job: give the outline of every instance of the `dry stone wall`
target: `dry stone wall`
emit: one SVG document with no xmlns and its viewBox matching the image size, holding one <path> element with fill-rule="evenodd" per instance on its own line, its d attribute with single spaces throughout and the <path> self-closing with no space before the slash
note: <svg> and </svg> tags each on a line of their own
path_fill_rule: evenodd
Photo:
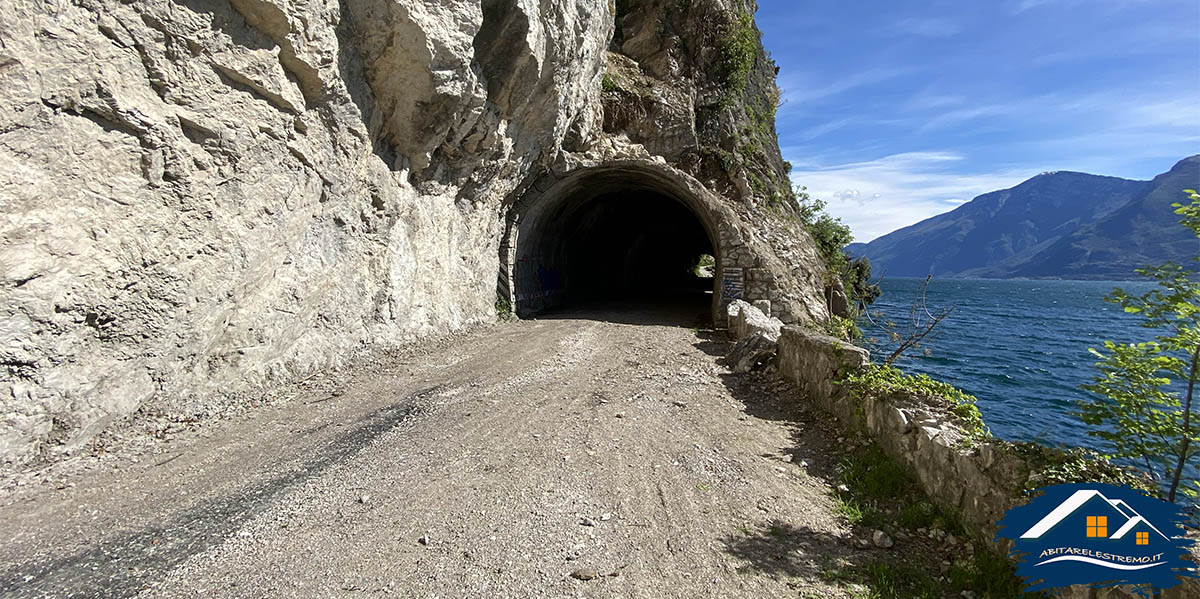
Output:
<svg viewBox="0 0 1200 599">
<path fill-rule="evenodd" d="M 805 397 L 836 417 L 844 426 L 864 432 L 895 460 L 911 470 L 931 499 L 963 516 L 977 539 L 989 541 L 994 537 L 995 524 L 1018 499 L 1032 470 L 1023 460 L 989 443 L 973 444 L 967 442 L 968 436 L 949 412 L 931 400 L 901 393 L 856 397 L 835 382 L 838 378 L 866 367 L 870 363 L 867 351 L 834 338 L 816 334 L 799 327 L 790 326 L 783 329 L 779 342 L 779 373 L 799 387 Z"/>
<path fill-rule="evenodd" d="M 971 436 L 947 407 L 949 400 L 922 397 L 902 392 L 855 395 L 836 381 L 871 364 L 867 350 L 798 326 L 783 326 L 775 348 L 778 374 L 796 385 L 804 401 L 809 401 L 836 418 L 842 427 L 864 433 L 898 463 L 911 471 L 925 494 L 936 503 L 960 516 L 969 534 L 986 546 L 993 546 L 999 521 L 1007 510 L 1025 501 L 1025 489 L 1040 486 L 1041 469 L 1036 461 L 1023 455 L 1006 442 L 970 440 Z M 741 301 L 730 306 L 730 336 L 740 344 L 763 335 L 767 317 L 756 308 Z M 1125 588 L 1100 589 L 1072 588 L 1058 594 L 1067 599 L 1126 599 L 1136 596 Z M 1200 583 L 1192 579 L 1162 594 L 1168 599 L 1200 596 Z M 998 550 L 1006 553 L 1008 545 L 1001 545 Z"/>
</svg>

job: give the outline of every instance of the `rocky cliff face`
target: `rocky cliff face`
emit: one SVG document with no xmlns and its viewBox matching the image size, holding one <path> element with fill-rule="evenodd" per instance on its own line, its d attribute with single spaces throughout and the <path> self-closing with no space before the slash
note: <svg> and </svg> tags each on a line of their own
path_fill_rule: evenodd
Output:
<svg viewBox="0 0 1200 599">
<path fill-rule="evenodd" d="M 770 299 L 774 314 L 792 322 L 824 317 L 819 288 L 823 273 L 811 242 L 789 215 L 786 176 L 774 136 L 775 77 L 749 18 L 755 7 L 744 0 L 698 0 L 662 3 L 594 0 L 79 0 L 70 4 L 13 0 L 0 15 L 0 335 L 3 366 L 0 453 L 9 464 L 76 448 L 114 421 L 142 410 L 194 416 L 219 411 L 230 396 L 338 363 L 361 347 L 397 344 L 495 318 L 498 303 L 520 302 L 514 270 L 521 248 L 522 218 L 591 188 L 651 190 L 691 207 L 714 239 L 720 282 L 716 299 Z"/>
</svg>

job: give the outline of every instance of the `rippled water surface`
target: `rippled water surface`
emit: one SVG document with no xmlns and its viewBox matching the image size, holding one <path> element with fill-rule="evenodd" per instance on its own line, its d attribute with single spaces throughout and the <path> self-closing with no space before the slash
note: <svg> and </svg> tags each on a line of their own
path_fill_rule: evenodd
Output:
<svg viewBox="0 0 1200 599">
<path fill-rule="evenodd" d="M 956 309 L 938 328 L 926 345 L 932 355 L 904 358 L 897 364 L 909 372 L 922 372 L 951 383 L 979 397 L 978 405 L 993 433 L 1000 438 L 1095 446 L 1095 441 L 1085 436 L 1086 429 L 1071 413 L 1075 402 L 1088 394 L 1079 387 L 1095 374 L 1095 359 L 1087 349 L 1102 346 L 1105 339 L 1121 342 L 1149 340 L 1153 332 L 1138 326 L 1139 320 L 1103 299 L 1116 285 L 1134 293 L 1149 289 L 1153 284 L 1132 282 L 1054 281 L 933 279 L 928 289 L 929 308 L 956 305 Z M 905 318 L 923 279 L 891 278 L 882 280 L 883 295 L 872 308 L 897 322 Z M 879 337 L 881 333 L 861 323 L 867 337 Z"/>
</svg>

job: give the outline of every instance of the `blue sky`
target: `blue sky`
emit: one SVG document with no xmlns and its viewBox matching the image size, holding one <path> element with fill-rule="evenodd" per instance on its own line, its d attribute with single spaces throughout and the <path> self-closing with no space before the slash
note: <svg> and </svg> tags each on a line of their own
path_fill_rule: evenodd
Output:
<svg viewBox="0 0 1200 599">
<path fill-rule="evenodd" d="M 778 81 L 785 97 L 776 119 L 783 156 L 794 164 L 792 180 L 829 203 L 828 210 L 850 225 L 858 241 L 865 241 L 952 208 L 984 192 L 1010 187 L 1045 170 L 1072 170 L 1144 180 L 1169 169 L 1178 159 L 1200 152 L 1200 0 L 1013 0 L 912 2 L 759 0 L 757 19 L 765 45 L 781 68 Z"/>
</svg>

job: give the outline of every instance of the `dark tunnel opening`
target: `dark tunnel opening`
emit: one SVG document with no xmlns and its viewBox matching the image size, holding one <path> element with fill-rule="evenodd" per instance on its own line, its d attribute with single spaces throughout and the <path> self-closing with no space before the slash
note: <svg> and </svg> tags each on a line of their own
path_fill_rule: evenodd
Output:
<svg viewBox="0 0 1200 599">
<path fill-rule="evenodd" d="M 690 211 L 678 202 L 658 194 L 640 192 L 600 197 L 581 207 L 563 223 L 560 242 L 563 254 L 563 272 L 569 295 L 577 299 L 610 298 L 638 298 L 706 292 L 712 283 L 696 276 L 695 267 L 701 255 L 712 254 L 712 246 L 704 229 Z"/>
<path fill-rule="evenodd" d="M 524 232 L 519 243 L 525 246 L 515 266 L 518 313 L 523 316 L 539 313 L 550 316 L 577 309 L 601 309 L 608 312 L 669 314 L 672 321 L 688 320 L 688 326 L 697 326 L 697 320 L 711 320 L 716 248 L 700 219 L 685 204 L 657 191 L 635 189 L 604 193 L 567 200 L 546 212 L 532 231 Z"/>
</svg>

